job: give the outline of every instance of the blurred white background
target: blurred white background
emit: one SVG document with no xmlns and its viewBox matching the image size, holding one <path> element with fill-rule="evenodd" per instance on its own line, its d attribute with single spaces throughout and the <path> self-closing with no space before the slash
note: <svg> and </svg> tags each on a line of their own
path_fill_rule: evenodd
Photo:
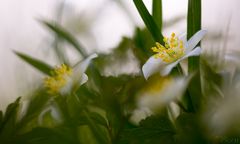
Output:
<svg viewBox="0 0 240 144">
<path fill-rule="evenodd" d="M 120 41 L 122 36 L 132 36 L 134 31 L 134 26 L 138 26 L 143 27 L 143 23 L 134 5 L 132 0 L 64 0 L 65 5 L 62 10 L 62 18 L 58 17 L 63 1 L 55 0 L 6 0 L 2 0 L 0 7 L 0 95 L 0 109 L 4 109 L 8 103 L 12 102 L 16 97 L 25 95 L 36 86 L 35 81 L 44 77 L 39 72 L 22 61 L 14 55 L 13 50 L 20 51 L 46 61 L 53 66 L 57 64 L 53 55 L 49 49 L 51 49 L 51 44 L 54 38 L 52 34 L 40 24 L 37 20 L 42 18 L 52 20 L 61 19 L 61 24 L 78 37 L 89 52 L 98 51 L 108 52 L 110 49 L 115 47 Z M 210 34 L 215 32 L 216 36 L 227 31 L 227 25 L 229 24 L 229 32 L 230 38 L 227 47 L 231 49 L 238 49 L 240 42 L 240 35 L 237 28 L 240 24 L 240 19 L 238 18 L 240 11 L 238 7 L 239 0 L 203 0 L 202 6 L 203 8 L 203 28 L 208 30 Z M 186 30 L 186 26 L 187 0 L 163 0 L 163 9 L 164 21 L 168 22 L 177 17 L 183 18 L 178 23 L 164 29 L 163 33 L 168 34 L 172 32 L 181 33 Z M 206 43 L 204 48 L 221 46 L 223 44 L 215 43 Z M 151 0 L 144 0 L 145 3 L 151 12 Z"/>
</svg>

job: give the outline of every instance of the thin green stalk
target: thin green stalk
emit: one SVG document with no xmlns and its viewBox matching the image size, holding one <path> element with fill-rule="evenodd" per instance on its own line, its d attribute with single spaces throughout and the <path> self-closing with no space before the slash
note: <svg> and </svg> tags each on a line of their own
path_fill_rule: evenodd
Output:
<svg viewBox="0 0 240 144">
<path fill-rule="evenodd" d="M 188 89 L 191 100 L 191 102 L 193 105 L 193 111 L 199 111 L 201 106 L 201 102 L 202 94 L 200 80 L 200 72 L 199 68 L 200 64 L 200 60 L 199 57 L 190 57 L 188 61 L 188 73 L 190 74 L 194 72 L 198 72 L 197 73 L 192 79 L 189 85 Z M 195 33 L 201 29 L 201 0 L 188 0 L 188 6 L 187 25 L 187 39 L 190 39 Z M 197 45 L 200 46 L 200 43 Z"/>
<path fill-rule="evenodd" d="M 158 26 L 159 30 L 162 31 L 162 20 L 163 22 L 162 13 L 162 0 L 153 0 L 152 7 L 152 14 L 153 18 Z"/>
</svg>

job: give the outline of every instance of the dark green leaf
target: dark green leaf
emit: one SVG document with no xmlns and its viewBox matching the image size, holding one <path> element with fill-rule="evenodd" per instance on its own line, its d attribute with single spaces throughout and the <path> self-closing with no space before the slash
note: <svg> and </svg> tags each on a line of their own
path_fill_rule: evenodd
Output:
<svg viewBox="0 0 240 144">
<path fill-rule="evenodd" d="M 104 118 L 99 114 L 95 112 L 92 112 L 89 114 L 91 119 L 92 119 L 97 123 L 102 125 L 106 127 L 108 126 L 107 121 L 104 119 L 106 118 Z"/>
<path fill-rule="evenodd" d="M 26 108 L 26 110 L 24 114 L 22 114 L 22 118 L 19 120 L 18 125 L 18 129 L 22 132 L 28 131 L 32 129 L 33 127 L 37 125 L 38 124 L 33 121 L 36 120 L 40 114 L 44 109 L 46 105 L 46 104 L 52 97 L 45 92 L 46 91 L 40 90 L 36 90 L 34 94 L 32 95 Z M 31 123 L 31 126 L 28 125 L 30 125 Z M 34 124 L 32 124 L 33 122 Z"/>
<path fill-rule="evenodd" d="M 61 38 L 62 38 L 68 42 L 72 45 L 73 45 L 76 50 L 83 56 L 86 57 L 87 55 L 83 48 L 83 47 L 73 35 L 69 32 L 59 25 L 55 23 L 56 24 L 54 24 L 50 22 L 45 21 L 41 21 L 41 22 L 54 32 Z"/>
<path fill-rule="evenodd" d="M 153 18 L 148 11 L 142 0 L 133 0 L 135 5 L 136 6 L 138 11 L 142 18 L 148 30 L 149 30 L 153 37 L 155 41 L 160 42 L 162 45 L 163 43 L 163 37 L 159 28 Z"/>
<path fill-rule="evenodd" d="M 102 131 L 104 130 L 100 128 L 102 127 L 100 127 L 95 123 L 94 122 L 89 115 L 90 114 L 84 111 L 84 114 L 86 117 L 87 122 L 94 135 L 100 144 L 105 144 L 109 143 L 106 135 L 104 134 L 107 134 Z"/>
<path fill-rule="evenodd" d="M 125 141 L 133 142 L 141 144 L 156 144 L 160 143 L 169 144 L 173 144 L 174 142 L 174 136 L 176 133 L 174 127 L 171 122 L 168 118 L 167 116 L 159 115 L 155 115 L 157 116 L 153 116 L 146 118 L 147 119 L 141 121 L 139 127 L 127 130 L 125 134 L 123 135 L 123 139 L 125 139 Z"/>
<path fill-rule="evenodd" d="M 176 122 L 177 134 L 175 137 L 178 144 L 209 144 L 204 136 L 205 133 L 204 130 L 199 121 L 199 116 L 192 114 L 187 113 L 183 113 L 177 118 Z"/>
<path fill-rule="evenodd" d="M 23 60 L 29 64 L 45 74 L 50 75 L 51 75 L 51 72 L 53 68 L 49 65 L 39 60 L 29 56 L 20 52 L 14 51 L 17 56 L 18 56 Z"/>
<path fill-rule="evenodd" d="M 25 134 L 19 136 L 13 141 L 16 141 L 17 144 L 78 144 L 77 139 L 77 137 L 73 137 L 73 134 L 69 130 L 65 128 L 66 129 L 53 129 L 37 127 L 37 128 L 32 129 L 31 131 Z"/>
<path fill-rule="evenodd" d="M 16 124 L 18 116 L 18 111 L 19 113 L 18 107 L 19 109 L 19 104 L 20 98 L 19 98 L 13 103 L 9 104 L 4 115 L 4 117 L 2 121 L 2 124 L 0 128 L 0 141 L 9 141 L 16 130 Z"/>
</svg>

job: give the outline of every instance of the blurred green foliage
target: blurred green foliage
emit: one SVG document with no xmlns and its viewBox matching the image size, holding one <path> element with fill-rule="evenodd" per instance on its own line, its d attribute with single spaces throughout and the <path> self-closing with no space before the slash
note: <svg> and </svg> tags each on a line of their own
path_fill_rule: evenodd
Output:
<svg viewBox="0 0 240 144">
<path fill-rule="evenodd" d="M 153 55 L 150 49 L 156 41 L 162 43 L 163 37 L 161 33 L 162 27 L 162 4 L 161 0 L 153 0 L 153 17 L 147 10 L 142 0 L 133 0 L 139 13 L 144 21 L 146 28 L 136 28 L 135 33 L 133 37 L 123 37 L 119 45 L 108 54 L 100 53 L 98 57 L 89 66 L 86 72 L 88 76 L 88 82 L 81 86 L 74 92 L 69 93 L 65 95 L 55 94 L 49 94 L 44 86 L 40 86 L 35 92 L 30 95 L 28 100 L 22 100 L 19 98 L 8 106 L 5 112 L 0 111 L 0 144 L 111 144 L 157 144 L 161 143 L 166 144 L 202 144 L 219 143 L 223 144 L 234 143 L 240 143 L 239 135 L 239 131 L 231 131 L 225 135 L 218 135 L 210 134 L 206 123 L 203 122 L 203 115 L 212 110 L 208 105 L 220 106 L 219 100 L 224 101 L 228 94 L 225 90 L 235 86 L 237 82 L 226 88 L 225 85 L 230 83 L 230 79 L 216 71 L 210 63 L 212 59 L 203 57 L 199 63 L 199 57 L 189 59 L 189 72 L 196 72 L 191 79 L 187 89 L 183 94 L 183 98 L 176 101 L 180 108 L 179 114 L 175 119 L 169 116 L 169 107 L 165 106 L 158 112 L 144 119 L 137 126 L 129 120 L 134 109 L 137 108 L 137 100 L 141 89 L 146 88 L 146 82 L 141 72 L 133 74 L 119 74 L 116 76 L 108 76 L 104 75 L 104 69 L 115 63 L 119 65 L 119 69 L 115 69 L 117 72 L 124 64 L 129 62 L 127 58 L 130 51 L 133 54 L 140 66 L 144 64 L 149 57 Z M 56 23 L 43 20 L 45 21 L 39 21 L 52 31 L 55 35 L 75 48 L 83 58 L 87 57 L 86 51 L 72 34 Z M 188 38 L 201 28 L 201 0 L 189 0 L 188 6 L 187 31 Z M 15 52 L 17 56 L 46 75 L 50 75 L 53 68 L 44 62 L 20 52 Z M 233 76 L 237 78 L 238 72 Z M 136 67 L 140 72 L 141 67 Z"/>
</svg>

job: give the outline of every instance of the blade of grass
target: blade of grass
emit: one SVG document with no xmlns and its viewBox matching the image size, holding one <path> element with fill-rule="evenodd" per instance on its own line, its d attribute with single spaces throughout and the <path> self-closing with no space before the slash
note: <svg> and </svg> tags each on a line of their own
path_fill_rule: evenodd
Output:
<svg viewBox="0 0 240 144">
<path fill-rule="evenodd" d="M 188 8 L 187 25 L 187 39 L 190 39 L 195 33 L 201 29 L 201 0 L 188 0 Z M 199 69 L 199 58 L 197 57 L 191 57 L 193 58 L 189 58 L 189 72 L 192 72 L 198 69 Z M 200 42 L 199 45 L 200 47 Z"/>
<path fill-rule="evenodd" d="M 50 75 L 51 75 L 51 72 L 53 68 L 49 65 L 44 62 L 43 62 L 40 60 L 34 58 L 22 53 L 15 51 L 13 52 L 20 58 L 26 62 L 40 71 L 45 74 Z"/>
<path fill-rule="evenodd" d="M 152 14 L 153 18 L 157 24 L 161 32 L 162 30 L 162 0 L 153 0 L 152 7 Z"/>
<path fill-rule="evenodd" d="M 194 110 L 191 111 L 197 111 L 200 109 L 201 103 L 202 94 L 200 80 L 199 61 L 199 57 L 190 57 L 188 61 L 188 72 L 190 73 L 197 72 L 197 74 L 190 83 L 188 88 L 190 96 Z M 187 39 L 190 39 L 195 33 L 201 29 L 201 0 L 188 0 L 188 6 L 187 25 Z M 200 46 L 200 43 L 197 45 Z"/>
<path fill-rule="evenodd" d="M 72 34 L 59 25 L 55 23 L 53 25 L 53 23 L 42 20 L 40 22 L 42 23 L 46 26 L 51 30 L 56 33 L 59 37 L 65 40 L 70 44 L 74 46 L 73 47 L 84 57 L 87 57 L 87 55 L 84 49 L 83 48 L 83 47 Z"/>
<path fill-rule="evenodd" d="M 147 9 L 142 0 L 133 0 L 136 7 L 146 26 L 148 30 L 149 30 L 153 37 L 155 41 L 157 41 L 161 43 L 162 45 L 163 43 L 163 37 L 161 33 L 160 29 Z"/>
</svg>

